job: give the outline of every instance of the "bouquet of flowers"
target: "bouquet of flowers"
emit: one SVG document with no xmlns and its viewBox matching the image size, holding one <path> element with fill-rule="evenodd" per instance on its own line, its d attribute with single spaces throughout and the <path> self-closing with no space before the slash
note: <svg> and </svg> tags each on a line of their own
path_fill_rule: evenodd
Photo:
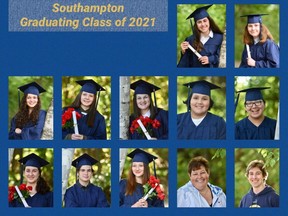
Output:
<svg viewBox="0 0 288 216">
<path fill-rule="evenodd" d="M 131 134 L 134 134 L 135 131 L 139 134 L 143 136 L 145 135 L 138 122 L 136 122 L 140 119 L 144 126 L 150 135 L 152 132 L 152 128 L 158 129 L 161 125 L 161 123 L 156 119 L 153 120 L 148 117 L 146 117 L 140 116 L 140 117 L 132 121 L 132 123 L 130 127 L 130 130 Z"/>
<path fill-rule="evenodd" d="M 16 190 L 15 186 L 9 186 L 8 189 L 8 201 L 11 202 L 16 199 L 20 202 L 22 202 L 22 201 L 19 195 Z M 26 184 L 20 184 L 22 185 L 18 185 L 20 186 L 18 187 L 20 191 L 25 199 L 29 197 L 29 191 L 33 190 L 32 189 L 32 186 L 26 186 Z"/>
<path fill-rule="evenodd" d="M 62 128 L 66 128 L 66 129 L 71 128 L 75 127 L 74 126 L 72 114 L 72 112 L 76 109 L 72 108 L 68 108 L 62 115 Z M 81 113 L 80 115 L 77 111 L 76 114 L 76 116 L 77 120 L 81 118 Z"/>
<path fill-rule="evenodd" d="M 155 177 L 156 176 L 151 175 L 148 181 L 144 186 L 143 184 L 144 191 L 144 195 L 145 193 L 144 199 L 150 198 L 150 199 L 156 196 L 158 199 L 163 200 L 165 199 L 165 195 L 163 191 L 161 189 L 160 184 L 160 180 Z"/>
</svg>

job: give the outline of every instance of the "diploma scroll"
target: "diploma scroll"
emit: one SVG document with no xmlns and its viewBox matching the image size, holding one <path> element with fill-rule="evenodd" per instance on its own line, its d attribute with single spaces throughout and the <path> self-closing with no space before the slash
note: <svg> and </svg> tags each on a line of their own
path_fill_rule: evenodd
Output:
<svg viewBox="0 0 288 216">
<path fill-rule="evenodd" d="M 16 184 L 15 188 L 23 204 L 25 208 L 28 208 L 29 206 L 26 201 L 21 192 L 17 185 Z"/>
<path fill-rule="evenodd" d="M 249 45 L 247 43 L 246 45 L 246 49 L 248 58 L 251 58 L 251 54 Z"/>
<path fill-rule="evenodd" d="M 148 140 L 151 140 L 152 139 L 150 135 L 144 126 L 140 119 L 137 120 L 137 121 L 143 132 Z"/>
<path fill-rule="evenodd" d="M 156 183 L 154 187 L 149 190 L 147 194 L 143 197 L 144 201 L 145 199 L 146 201 L 149 196 L 155 189 L 158 185 L 158 183 Z"/>
<path fill-rule="evenodd" d="M 199 58 L 203 57 L 198 53 L 200 52 L 198 52 L 189 44 L 188 43 L 188 48 Z"/>
<path fill-rule="evenodd" d="M 73 120 L 74 130 L 75 134 L 79 134 L 78 126 L 77 121 L 76 115 L 76 111 L 72 111 Z"/>
</svg>

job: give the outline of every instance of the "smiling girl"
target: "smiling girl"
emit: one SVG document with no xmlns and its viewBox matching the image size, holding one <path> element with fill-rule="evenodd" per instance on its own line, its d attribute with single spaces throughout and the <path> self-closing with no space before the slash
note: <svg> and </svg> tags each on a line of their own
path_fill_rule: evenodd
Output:
<svg viewBox="0 0 288 216">
<path fill-rule="evenodd" d="M 35 82 L 32 82 L 17 88 L 24 93 L 24 95 L 21 100 L 19 104 L 19 110 L 16 115 L 12 118 L 11 123 L 9 134 L 9 139 L 26 140 L 40 140 L 45 122 L 46 112 L 47 111 L 41 110 L 41 103 L 39 95 L 40 93 L 47 91 L 40 86 L 40 85 Z"/>
</svg>

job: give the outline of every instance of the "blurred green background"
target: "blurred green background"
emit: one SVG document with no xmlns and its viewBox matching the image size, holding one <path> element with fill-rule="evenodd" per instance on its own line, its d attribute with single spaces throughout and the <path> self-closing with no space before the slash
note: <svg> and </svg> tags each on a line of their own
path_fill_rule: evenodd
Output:
<svg viewBox="0 0 288 216">
<path fill-rule="evenodd" d="M 8 91 L 9 99 L 9 118 L 8 127 L 10 130 L 10 124 L 11 120 L 15 115 L 18 111 L 19 107 L 18 100 L 18 87 L 29 83 L 34 81 L 38 83 L 40 85 L 47 91 L 45 92 L 40 94 L 41 104 L 41 109 L 47 111 L 53 97 L 53 77 L 51 76 L 9 76 L 8 80 L 9 86 L 9 93 Z M 20 102 L 24 94 L 21 91 L 20 96 Z"/>
<path fill-rule="evenodd" d="M 131 76 L 130 79 L 130 84 L 139 80 L 140 79 L 141 79 L 150 83 L 160 88 L 160 89 L 155 92 L 156 94 L 157 106 L 165 110 L 168 110 L 168 77 L 166 76 Z M 133 107 L 133 100 L 134 90 L 131 90 L 130 93 L 130 113 L 132 113 Z M 152 95 L 153 104 L 155 104 L 154 100 L 154 96 L 152 92 L 151 97 Z"/>
<path fill-rule="evenodd" d="M 178 172 L 177 181 L 177 188 L 179 188 L 187 183 L 190 179 L 188 175 L 188 165 L 191 159 L 198 156 L 202 156 L 206 158 L 209 162 L 210 172 L 209 182 L 214 185 L 221 187 L 225 194 L 226 194 L 226 150 L 224 149 L 215 149 L 211 148 L 207 149 L 203 148 L 179 148 L 177 154 L 177 174 Z"/>
<path fill-rule="evenodd" d="M 211 90 L 211 97 L 214 102 L 214 104 L 212 108 L 208 111 L 225 119 L 226 119 L 226 77 L 212 76 L 178 76 L 177 79 L 177 113 L 179 114 L 185 112 L 187 112 L 187 106 L 182 102 L 186 100 L 187 100 L 188 94 L 188 88 L 182 85 L 186 83 L 202 80 L 205 80 L 214 84 L 220 87 L 221 87 L 221 89 L 217 89 Z"/>
<path fill-rule="evenodd" d="M 165 207 L 168 207 L 169 200 L 168 196 L 169 192 L 168 183 L 169 185 L 168 178 L 168 148 L 145 148 L 141 149 L 159 158 L 155 160 L 157 178 L 160 179 L 160 184 L 164 187 L 165 199 Z M 128 173 L 132 163 L 132 159 L 127 157 L 126 158 L 123 171 L 121 177 L 121 179 L 125 179 L 128 177 Z M 154 175 L 153 167 L 153 163 L 149 163 L 150 169 L 150 175 Z M 129 148 L 127 154 L 128 154 L 134 150 L 134 149 Z"/>
<path fill-rule="evenodd" d="M 70 106 L 79 92 L 81 88 L 81 86 L 76 83 L 77 80 L 81 80 L 92 79 L 97 83 L 103 87 L 106 91 L 101 91 L 100 96 L 99 102 L 98 103 L 97 110 L 104 116 L 106 124 L 107 139 L 111 139 L 111 77 L 109 76 L 64 76 L 66 77 L 62 77 L 62 107 Z"/>
<path fill-rule="evenodd" d="M 277 115 L 279 104 L 279 78 L 274 76 L 236 76 L 235 79 L 235 92 L 234 97 L 235 95 L 235 100 L 236 102 L 237 95 L 236 91 L 237 91 L 253 87 L 270 87 L 270 89 L 263 90 L 261 91 L 264 99 L 266 103 L 264 114 L 265 115 L 271 118 L 276 119 L 277 119 Z M 245 93 L 241 93 L 239 99 L 238 104 L 235 115 L 235 122 L 237 122 L 247 116 L 244 105 L 245 99 Z"/>
<path fill-rule="evenodd" d="M 102 188 L 104 192 L 109 203 L 111 203 L 111 150 L 108 148 L 76 148 L 74 154 L 73 160 L 77 158 L 83 154 L 86 153 L 92 157 L 99 161 L 99 162 L 93 165 L 92 167 L 94 171 L 93 177 L 92 177 L 90 182 L 93 184 Z M 68 185 L 67 188 L 68 188 L 76 183 L 76 168 L 72 166 L 71 167 L 68 181 Z"/>
<path fill-rule="evenodd" d="M 244 48 L 243 39 L 244 30 L 247 23 L 247 17 L 240 18 L 242 17 L 239 17 L 243 15 L 254 14 L 268 14 L 270 15 L 262 16 L 262 22 L 270 31 L 276 43 L 276 44 L 280 44 L 279 33 L 279 5 L 275 4 L 237 4 L 239 5 L 235 5 L 235 14 L 234 18 L 235 22 L 235 26 L 234 30 L 235 34 L 235 67 L 239 67 L 241 60 L 242 52 Z"/>
<path fill-rule="evenodd" d="M 9 173 L 8 182 L 9 186 L 15 185 L 19 185 L 20 184 L 21 172 L 21 164 L 17 161 L 24 157 L 32 153 L 36 153 L 35 154 L 49 162 L 49 164 L 41 168 L 42 172 L 41 174 L 51 188 L 52 192 L 53 190 L 53 172 L 54 168 L 53 157 L 53 149 L 51 148 L 15 148 L 14 150 L 13 157 L 10 164 L 9 165 Z"/>
<path fill-rule="evenodd" d="M 235 150 L 235 204 L 235 208 L 239 206 L 241 198 L 249 191 L 251 187 L 248 180 L 245 176 L 245 172 L 248 165 L 252 160 L 264 160 L 265 164 L 268 174 L 268 178 L 266 183 L 274 188 L 279 195 L 279 153 L 280 153 L 278 148 L 259 149 L 239 148 Z"/>
<path fill-rule="evenodd" d="M 177 63 L 179 62 L 181 49 L 180 45 L 185 39 L 191 35 L 192 35 L 192 31 L 190 23 L 190 21 L 185 19 L 194 11 L 194 10 L 200 7 L 207 5 L 208 4 L 178 4 L 177 7 Z M 226 27 L 226 5 L 224 4 L 213 4 L 207 11 L 212 18 L 222 31 L 224 32 L 224 31 Z M 192 19 L 192 23 L 194 24 L 194 19 Z"/>
</svg>

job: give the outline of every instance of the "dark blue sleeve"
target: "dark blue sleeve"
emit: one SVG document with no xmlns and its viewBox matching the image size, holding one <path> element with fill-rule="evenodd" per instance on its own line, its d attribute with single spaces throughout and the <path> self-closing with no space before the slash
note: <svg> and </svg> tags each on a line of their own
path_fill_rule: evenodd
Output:
<svg viewBox="0 0 288 216">
<path fill-rule="evenodd" d="M 239 68 L 249 68 L 248 64 L 247 63 L 247 54 L 246 45 L 244 45 L 243 52 L 242 53 L 241 62 Z"/>
<path fill-rule="evenodd" d="M 262 60 L 255 60 L 256 62 L 255 68 L 279 68 L 279 48 L 273 41 L 269 40 L 267 40 L 265 44 L 263 45 L 262 54 L 266 57 Z"/>
<path fill-rule="evenodd" d="M 16 127 L 15 118 L 14 116 L 11 121 L 9 135 L 9 139 L 19 140 L 23 139 L 22 138 L 21 134 L 17 134 L 15 131 Z"/>
<path fill-rule="evenodd" d="M 187 49 L 183 55 L 181 51 L 180 50 L 181 56 L 177 66 L 179 68 L 192 67 L 193 65 L 193 55 L 196 55 L 189 50 L 191 49 Z M 188 42 L 191 46 L 194 40 L 194 37 L 192 36 L 189 37 L 184 40 Z"/>
<path fill-rule="evenodd" d="M 158 129 L 154 129 L 156 136 L 157 139 L 168 139 L 168 111 L 167 111 L 160 109 L 160 112 L 159 110 L 158 114 L 155 119 L 157 119 L 160 123 L 161 124 L 159 128 Z"/>
<path fill-rule="evenodd" d="M 47 207 L 53 207 L 53 192 L 49 192 L 48 194 L 47 192 L 47 198 L 46 196 L 47 200 Z"/>
<path fill-rule="evenodd" d="M 106 198 L 105 194 L 101 188 L 99 188 L 98 192 L 98 196 L 97 207 L 108 207 L 110 206 Z"/>
<path fill-rule="evenodd" d="M 96 140 L 94 139 L 101 140 L 106 140 L 107 138 L 106 129 L 106 125 L 104 117 L 99 113 L 97 113 L 96 118 L 94 123 L 94 127 L 96 127 L 95 133 L 90 135 L 85 135 L 85 138 L 89 140 Z"/>
<path fill-rule="evenodd" d="M 119 183 L 119 206 L 122 207 L 129 207 L 130 209 L 131 205 L 125 204 L 125 198 L 126 186 L 126 182 L 127 184 L 126 180 L 121 180 Z"/>
<path fill-rule="evenodd" d="M 226 139 L 226 123 L 223 118 L 220 118 L 219 121 L 218 128 L 219 130 L 218 139 Z"/>
<path fill-rule="evenodd" d="M 220 52 L 221 46 L 223 39 L 223 35 L 221 34 L 215 34 L 213 40 L 215 40 L 215 42 L 213 42 L 213 46 L 212 46 L 211 50 L 209 50 L 210 47 L 208 47 L 208 51 L 210 51 L 211 51 L 211 55 L 208 56 L 210 67 L 218 67 L 219 63 Z M 216 44 L 216 49 L 215 47 Z"/>
<path fill-rule="evenodd" d="M 75 199 L 74 193 L 73 186 L 72 187 L 67 189 L 65 193 L 64 198 L 65 207 L 79 207 Z"/>
<path fill-rule="evenodd" d="M 46 112 L 42 110 L 41 110 L 39 114 L 39 118 L 38 119 L 37 124 L 29 127 L 24 127 L 22 130 L 22 139 L 27 140 L 40 140 L 43 130 L 45 122 L 46 114 Z"/>
</svg>

